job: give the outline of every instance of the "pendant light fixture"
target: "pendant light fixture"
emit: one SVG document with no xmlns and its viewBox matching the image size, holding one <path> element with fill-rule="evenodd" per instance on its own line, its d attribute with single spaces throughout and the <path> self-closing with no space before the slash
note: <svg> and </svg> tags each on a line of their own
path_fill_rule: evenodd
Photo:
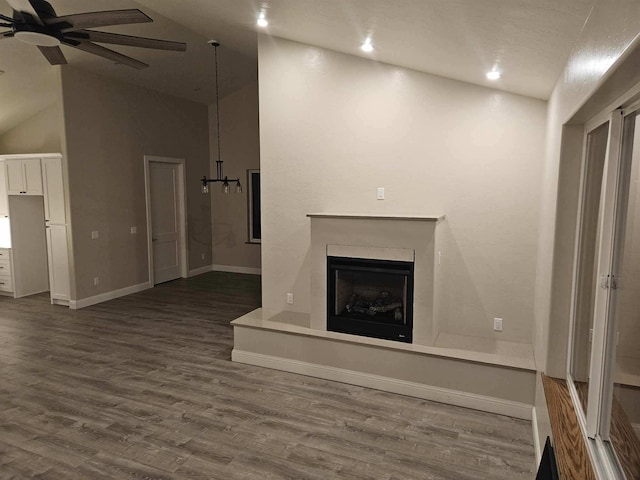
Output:
<svg viewBox="0 0 640 480">
<path fill-rule="evenodd" d="M 211 179 L 203 176 L 201 180 L 202 186 L 202 194 L 209 194 L 209 183 L 214 182 L 222 182 L 222 190 L 224 194 L 229 194 L 231 190 L 230 183 L 235 183 L 235 189 L 236 193 L 242 193 L 242 186 L 239 178 L 233 178 L 231 179 L 224 175 L 223 166 L 223 162 L 221 159 L 220 124 L 219 99 L 218 65 L 218 48 L 221 44 L 214 40 L 207 42 L 214 47 L 215 69 L 216 103 L 215 101 L 216 111 L 216 122 L 217 144 L 216 178 Z"/>
</svg>

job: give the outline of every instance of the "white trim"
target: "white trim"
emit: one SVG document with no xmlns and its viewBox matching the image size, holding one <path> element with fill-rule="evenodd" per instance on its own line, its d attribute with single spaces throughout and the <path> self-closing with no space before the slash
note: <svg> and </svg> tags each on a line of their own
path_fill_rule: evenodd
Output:
<svg viewBox="0 0 640 480">
<path fill-rule="evenodd" d="M 542 449 L 540 444 L 539 431 L 537 421 L 536 408 L 532 406 L 531 417 L 532 429 L 534 448 L 536 461 L 536 465 L 540 464 L 542 453 Z"/>
<path fill-rule="evenodd" d="M 0 155 L 0 159 L 4 160 L 11 159 L 20 159 L 43 158 L 62 158 L 62 153 L 34 153 L 32 154 L 6 154 Z"/>
<path fill-rule="evenodd" d="M 247 364 L 295 373 L 355 385 L 361 386 L 438 402 L 528 420 L 532 420 L 532 406 L 528 404 L 438 387 L 334 367 L 327 366 L 267 355 L 238 350 L 234 348 L 232 352 L 232 361 Z"/>
<path fill-rule="evenodd" d="M 213 265 L 208 265 L 194 269 L 188 271 L 188 277 L 191 277 L 214 271 L 213 270 Z"/>
<path fill-rule="evenodd" d="M 146 282 L 112 291 L 78 300 L 69 300 L 69 309 L 78 309 L 83 308 L 104 302 L 153 288 L 153 285 L 149 282 Z"/>
<path fill-rule="evenodd" d="M 237 273 L 248 274 L 261 275 L 261 268 L 245 267 L 241 266 L 219 265 L 213 264 L 211 270 L 214 271 Z"/>
<path fill-rule="evenodd" d="M 181 258 L 182 266 L 180 274 L 182 278 L 188 278 L 188 261 L 187 252 L 188 248 L 187 221 L 187 212 L 186 163 L 184 159 L 178 158 L 163 157 L 148 155 L 144 155 L 143 159 L 144 165 L 145 194 L 146 210 L 147 236 L 149 283 L 155 285 L 154 277 L 151 214 L 150 177 L 149 162 L 162 163 L 168 163 L 178 166 L 178 199 L 180 239 L 181 239 Z"/>
</svg>

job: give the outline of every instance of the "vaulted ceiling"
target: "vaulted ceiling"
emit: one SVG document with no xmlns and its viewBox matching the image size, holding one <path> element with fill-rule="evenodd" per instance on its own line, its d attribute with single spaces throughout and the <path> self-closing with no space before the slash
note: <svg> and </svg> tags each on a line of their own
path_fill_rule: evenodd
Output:
<svg viewBox="0 0 640 480">
<path fill-rule="evenodd" d="M 257 36 L 260 32 L 468 82 L 543 99 L 549 97 L 595 0 L 343 0 L 138 0 L 50 0 L 59 15 L 100 10 L 140 8 L 155 22 L 100 29 L 105 31 L 188 42 L 187 53 L 165 52 L 129 47 L 109 47 L 150 64 L 150 68 L 139 71 L 63 46 L 63 51 L 71 66 L 202 103 L 211 103 L 213 96 L 213 52 L 206 40 L 217 39 L 224 45 L 220 50 L 221 90 L 226 94 L 257 78 Z M 56 68 L 49 65 L 36 48 L 14 39 L 0 40 L 0 69 L 7 73 L 0 75 L 0 134 L 56 99 Z M 370 54 L 363 53 L 358 46 L 369 36 L 376 49 Z M 486 72 L 495 68 L 503 72 L 502 78 L 494 83 L 485 78 Z M 261 11 L 265 12 L 270 26 L 261 30 L 254 22 Z M 0 0 L 0 13 L 11 16 L 11 10 L 4 0 Z"/>
</svg>

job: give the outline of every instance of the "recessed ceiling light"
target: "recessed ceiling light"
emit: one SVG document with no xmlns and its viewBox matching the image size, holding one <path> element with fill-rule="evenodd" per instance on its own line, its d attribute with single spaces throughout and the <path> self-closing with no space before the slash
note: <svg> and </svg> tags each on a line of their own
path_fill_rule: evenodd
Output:
<svg viewBox="0 0 640 480">
<path fill-rule="evenodd" d="M 496 80 L 500 79 L 502 74 L 498 71 L 496 70 L 492 70 L 486 74 L 487 79 L 492 80 Z"/>
<path fill-rule="evenodd" d="M 265 12 L 261 12 L 256 22 L 257 26 L 262 27 L 267 27 L 269 24 L 266 18 Z"/>
<path fill-rule="evenodd" d="M 369 38 L 367 38 L 364 43 L 360 47 L 362 51 L 369 53 L 373 51 L 374 49 L 373 44 L 372 46 L 371 39 Z"/>
</svg>

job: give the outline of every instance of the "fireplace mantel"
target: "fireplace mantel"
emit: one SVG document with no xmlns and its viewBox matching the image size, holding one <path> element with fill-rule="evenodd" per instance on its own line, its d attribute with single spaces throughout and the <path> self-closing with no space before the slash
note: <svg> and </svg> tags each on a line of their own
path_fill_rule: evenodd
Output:
<svg viewBox="0 0 640 480">
<path fill-rule="evenodd" d="M 434 222 L 439 222 L 445 219 L 445 215 L 424 215 L 402 214 L 369 214 L 347 213 L 308 213 L 306 217 L 315 218 L 327 218 L 362 219 L 387 220 L 421 221 Z"/>
</svg>

